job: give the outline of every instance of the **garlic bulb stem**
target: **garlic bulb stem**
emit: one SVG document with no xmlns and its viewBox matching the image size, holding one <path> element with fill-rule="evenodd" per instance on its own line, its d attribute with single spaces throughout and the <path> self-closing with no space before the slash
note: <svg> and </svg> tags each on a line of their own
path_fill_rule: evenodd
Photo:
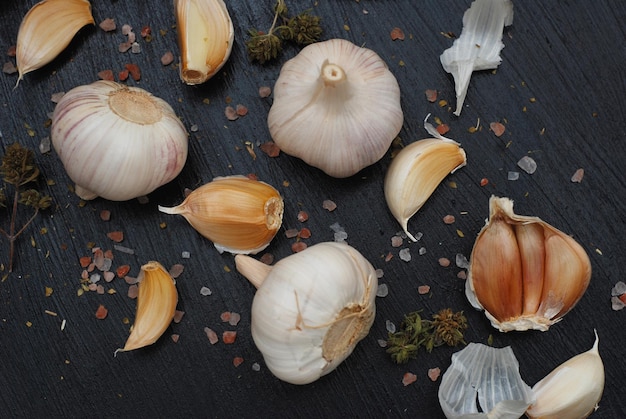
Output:
<svg viewBox="0 0 626 419">
<path fill-rule="evenodd" d="M 272 270 L 272 266 L 268 265 L 253 258 L 238 253 L 235 257 L 236 270 L 249 280 L 250 283 L 258 289 L 263 283 Z"/>
<path fill-rule="evenodd" d="M 327 59 L 322 66 L 321 77 L 324 82 L 325 86 L 333 87 L 346 80 L 346 74 L 342 67 L 336 64 L 329 63 Z"/>
</svg>

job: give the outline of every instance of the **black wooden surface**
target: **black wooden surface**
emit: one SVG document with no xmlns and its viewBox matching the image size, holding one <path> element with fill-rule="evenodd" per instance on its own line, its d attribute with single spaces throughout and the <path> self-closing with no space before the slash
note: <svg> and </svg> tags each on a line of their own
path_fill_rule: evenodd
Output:
<svg viewBox="0 0 626 419">
<path fill-rule="evenodd" d="M 424 90 L 436 88 L 451 107 L 455 105 L 453 79 L 440 68 L 439 55 L 454 42 L 441 33 L 461 34 L 462 16 L 471 1 L 287 1 L 294 13 L 308 8 L 323 17 L 324 39 L 339 37 L 373 49 L 386 61 L 401 87 L 405 121 L 400 136 L 406 144 L 428 136 L 421 125 L 427 112 L 451 125 L 449 136 L 461 142 L 468 155 L 468 165 L 446 179 L 410 223 L 410 231 L 424 233 L 418 244 L 405 243 L 414 258 L 402 262 L 390 239 L 400 229 L 386 207 L 382 186 L 390 155 L 350 179 L 335 180 L 287 155 L 271 159 L 257 148 L 255 161 L 245 149 L 246 140 L 256 145 L 270 139 L 265 120 L 273 99 L 258 97 L 259 86 L 273 86 L 283 62 L 299 51 L 289 45 L 279 60 L 264 66 L 249 62 L 244 45 L 248 27 L 268 28 L 272 19 L 271 2 L 227 1 L 235 29 L 235 44 L 230 59 L 218 75 L 202 86 L 192 87 L 181 84 L 175 66 L 163 67 L 158 59 L 168 50 L 178 53 L 171 1 L 94 1 L 92 7 L 96 23 L 110 16 L 119 24 L 116 33 L 105 33 L 97 27 L 85 27 L 63 53 L 49 65 L 28 75 L 15 90 L 16 75 L 0 75 L 0 126 L 3 148 L 16 141 L 35 150 L 49 133 L 46 122 L 54 108 L 50 95 L 95 81 L 100 70 L 120 71 L 126 63 L 137 63 L 143 72 L 140 82 L 127 81 L 169 101 L 190 132 L 189 158 L 180 176 L 151 195 L 149 203 L 96 200 L 81 206 L 54 151 L 35 155 L 42 172 L 41 188 L 54 197 L 55 207 L 39 216 L 17 243 L 16 268 L 0 286 L 0 407 L 4 416 L 29 417 L 269 417 L 443 417 L 437 399 L 438 382 L 428 380 L 428 368 L 448 368 L 451 354 L 461 348 L 439 348 L 404 365 L 395 365 L 376 341 L 386 336 L 385 320 L 399 323 L 403 314 L 421 308 L 427 316 L 445 307 L 466 311 L 469 321 L 466 341 L 486 343 L 491 334 L 496 347 L 511 345 L 520 362 L 521 374 L 530 386 L 568 358 L 590 348 L 597 328 L 607 381 L 596 419 L 626 416 L 624 344 L 625 311 L 611 310 L 610 289 L 623 278 L 626 185 L 623 177 L 626 122 L 623 100 L 625 92 L 625 1 L 515 1 L 514 25 L 504 31 L 503 61 L 497 71 L 474 73 L 461 117 L 425 99 Z M 194 188 L 218 176 L 250 173 L 277 187 L 286 200 L 284 229 L 306 226 L 313 232 L 308 244 L 334 239 L 330 224 L 339 223 L 348 232 L 348 241 L 385 273 L 380 282 L 389 286 L 389 296 L 377 299 L 377 317 L 369 335 L 337 370 L 308 386 L 295 386 L 278 381 L 267 369 L 250 336 L 250 306 L 255 290 L 234 270 L 233 255 L 219 253 L 181 218 L 158 213 L 156 206 L 178 204 L 185 188 Z M 593 277 L 587 292 L 572 312 L 547 332 L 499 333 L 466 302 L 457 267 L 439 267 L 439 257 L 469 256 L 475 237 L 487 218 L 488 197 L 493 194 L 513 198 L 518 213 L 540 217 L 573 236 L 585 247 L 593 264 Z M 181 262 L 186 269 L 178 279 L 179 308 L 187 314 L 152 347 L 112 357 L 114 350 L 124 344 L 137 302 L 126 296 L 128 285 L 120 278 L 105 286 L 118 293 L 76 295 L 80 285 L 79 257 L 90 255 L 90 245 L 113 249 L 106 233 L 117 230 L 125 232 L 123 245 L 135 250 L 134 256 L 116 251 L 114 265 L 130 264 L 132 276 L 147 260 L 158 260 L 166 266 Z M 0 49 L 4 62 L 14 60 L 3 52 L 15 43 L 21 18 L 35 1 L 1 1 Z M 140 39 L 141 54 L 119 53 L 117 45 L 125 40 L 120 29 L 126 22 L 136 29 L 149 24 L 155 34 L 150 44 Z M 207 326 L 217 331 L 237 330 L 235 345 L 210 344 L 203 330 Z M 290 255 L 293 241 L 280 232 L 267 250 L 279 259 Z M 247 106 L 250 114 L 232 123 L 223 116 L 227 98 Z M 538 170 L 530 176 L 515 165 L 526 154 L 537 160 Z M 222 311 L 240 312 L 243 320 L 235 328 L 219 321 Z M 508 130 L 498 139 L 488 128 L 492 121 L 503 122 Z M 6 275 L 9 243 L 0 241 L 1 261 Z M 392 41 L 389 34 L 394 26 L 403 29 L 407 39 Z M 404 388 L 402 378 L 405 371 L 417 374 L 417 382 Z M 586 170 L 582 183 L 572 183 L 569 179 L 578 167 Z M 101 303 L 110 310 L 106 320 L 97 320 L 94 314 Z M 339 207 L 332 213 L 322 209 L 324 199 L 333 199 Z M 295 217 L 302 208 L 311 218 L 303 225 Z M 8 228 L 8 211 L 0 211 L 1 228 Z M 440 220 L 447 214 L 455 215 L 456 223 L 448 226 Z M 519 181 L 507 181 L 508 171 L 521 171 Z M 431 294 L 418 295 L 417 286 L 430 284 Z M 103 222 L 99 215 L 102 209 L 111 210 L 111 221 Z M 472 135 L 467 129 L 479 121 L 481 129 Z M 242 356 L 245 362 L 235 369 L 233 357 Z M 199 295 L 203 285 L 213 290 L 210 296 Z M 181 335 L 177 344 L 169 338 L 174 333 Z M 396 257 L 385 263 L 384 256 L 390 252 Z"/>
</svg>

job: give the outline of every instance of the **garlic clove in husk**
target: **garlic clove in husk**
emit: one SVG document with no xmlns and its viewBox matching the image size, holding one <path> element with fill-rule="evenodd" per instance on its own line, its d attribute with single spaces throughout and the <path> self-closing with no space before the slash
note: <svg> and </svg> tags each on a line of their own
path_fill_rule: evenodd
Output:
<svg viewBox="0 0 626 419">
<path fill-rule="evenodd" d="M 19 27 L 16 46 L 16 63 L 19 75 L 16 85 L 21 81 L 26 73 L 36 70 L 51 62 L 66 48 L 79 30 L 89 24 L 95 24 L 91 11 L 91 6 L 88 0 L 43 0 L 32 7 L 24 17 Z"/>
<path fill-rule="evenodd" d="M 388 207 L 407 235 L 412 241 L 416 241 L 415 237 L 408 232 L 408 221 L 424 204 L 444 178 L 451 173 L 466 165 L 466 153 L 456 141 L 442 137 L 436 138 L 422 139 L 403 148 L 394 158 L 388 169 L 384 183 L 384 193 Z"/>
<path fill-rule="evenodd" d="M 344 39 L 332 39 L 306 46 L 299 54 L 284 64 L 274 88 L 274 101 L 268 115 L 269 131 L 274 141 L 283 152 L 296 157 L 334 177 L 343 178 L 351 176 L 381 159 L 402 127 L 403 115 L 400 103 L 400 91 L 397 81 L 384 62 L 374 51 L 353 44 Z"/>
<path fill-rule="evenodd" d="M 237 270 L 259 288 L 253 300 L 251 315 L 251 331 L 255 344 L 262 354 L 269 370 L 279 379 L 294 384 L 308 384 L 331 372 L 352 353 L 358 342 L 366 336 L 374 321 L 377 278 L 374 268 L 357 250 L 344 243 L 324 242 L 309 247 L 301 252 L 290 255 L 270 267 L 248 256 L 237 255 L 235 259 Z"/>
<path fill-rule="evenodd" d="M 254 254 L 266 248 L 274 237 L 282 224 L 284 202 L 278 191 L 269 184 L 242 176 L 219 177 L 191 192 L 181 204 L 172 208 L 158 206 L 159 210 L 168 214 L 180 214 L 203 236 L 212 241 L 219 252 Z"/>
<path fill-rule="evenodd" d="M 66 93 L 56 105 L 52 119 L 51 141 L 69 176 L 76 184 L 76 192 L 82 199 L 92 199 L 98 196 L 115 201 L 123 201 L 145 195 L 174 179 L 181 171 L 186 161 L 188 148 L 188 133 L 168 103 L 140 88 L 122 85 L 114 82 L 101 80 L 88 85 L 78 86 Z"/>
<path fill-rule="evenodd" d="M 478 235 L 471 254 L 466 290 L 467 298 L 474 307 L 484 310 L 492 325 L 502 332 L 533 329 L 545 331 L 574 307 L 586 290 L 591 277 L 591 263 L 584 249 L 571 237 L 537 217 L 523 216 L 513 213 L 513 200 L 492 196 L 489 202 L 490 212 L 488 221 Z"/>
<path fill-rule="evenodd" d="M 150 261 L 142 266 L 137 278 L 138 282 L 137 310 L 135 320 L 129 336 L 123 348 L 115 352 L 122 352 L 137 349 L 153 344 L 165 331 L 172 321 L 175 313 L 178 297 L 175 281 L 160 263 L 155 261 Z"/>
<path fill-rule="evenodd" d="M 227 8 L 223 0 L 174 0 L 174 6 L 176 15 L 179 47 L 181 56 L 180 75 L 182 80 L 189 85 L 194 85 L 204 83 L 219 71 L 229 58 L 232 49 L 234 37 L 234 28 Z"/>
<path fill-rule="evenodd" d="M 466 348 L 452 355 L 452 363 L 443 375 L 438 392 L 439 401 L 445 416 L 449 419 L 467 419 L 471 418 L 498 419 L 518 419 L 535 399 L 532 390 L 522 379 L 519 370 L 519 364 L 513 352 L 511 347 L 495 348 L 481 344 L 470 343 Z"/>
<path fill-rule="evenodd" d="M 605 379 L 604 368 L 598 349 L 599 340 L 596 332 L 596 337 L 593 347 L 588 351 L 575 356 L 566 361 L 532 387 L 536 400 L 525 412 L 530 419 L 582 419 L 587 417 L 596 409 L 603 392 Z"/>
</svg>

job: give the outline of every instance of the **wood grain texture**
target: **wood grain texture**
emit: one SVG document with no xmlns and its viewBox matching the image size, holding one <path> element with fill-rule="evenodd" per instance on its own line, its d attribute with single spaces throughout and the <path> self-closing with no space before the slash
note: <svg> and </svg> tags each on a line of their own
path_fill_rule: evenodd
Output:
<svg viewBox="0 0 626 419">
<path fill-rule="evenodd" d="M 114 34 L 86 26 L 55 61 L 28 75 L 15 90 L 16 75 L 0 74 L 0 124 L 2 151 L 16 141 L 35 150 L 49 131 L 46 122 L 54 108 L 50 95 L 95 81 L 100 70 L 120 71 L 126 63 L 137 63 L 143 72 L 140 82 L 127 81 L 169 101 L 190 132 L 189 159 L 177 179 L 149 195 L 150 203 L 93 201 L 82 207 L 67 187 L 72 185 L 54 151 L 35 155 L 43 176 L 41 188 L 54 197 L 55 208 L 40 215 L 18 241 L 15 272 L 0 284 L 0 406 L 15 417 L 250 417 L 443 417 L 437 398 L 438 383 L 427 379 L 428 368 L 446 369 L 456 348 L 439 348 L 403 366 L 394 365 L 376 340 L 386 337 L 385 321 L 401 322 L 403 314 L 420 308 L 427 316 L 445 307 L 466 311 L 470 323 L 465 340 L 485 343 L 491 334 L 497 347 L 511 345 L 519 360 L 522 376 L 531 386 L 565 360 L 592 347 L 594 327 L 598 332 L 606 373 L 605 393 L 593 418 L 614 418 L 626 416 L 626 401 L 623 396 L 626 310 L 611 311 L 610 288 L 623 277 L 626 187 L 624 168 L 626 130 L 625 31 L 626 3 L 620 0 L 591 2 L 579 0 L 514 3 L 514 25 L 504 30 L 503 62 L 495 72 L 474 73 L 461 117 L 455 117 L 450 107 L 455 104 L 453 79 L 440 68 L 439 55 L 454 42 L 441 32 L 461 33 L 463 13 L 471 1 L 287 0 L 293 12 L 309 9 L 323 17 L 324 39 L 341 37 L 374 50 L 384 59 L 400 84 L 405 120 L 400 136 L 406 144 L 428 136 L 421 126 L 428 112 L 451 126 L 450 136 L 463 144 L 469 164 L 445 180 L 409 224 L 410 231 L 424 233 L 418 244 L 406 244 L 414 258 L 403 263 L 390 239 L 400 229 L 386 207 L 381 186 L 391 155 L 349 179 L 332 179 L 287 154 L 271 159 L 255 147 L 256 160 L 245 150 L 245 141 L 257 145 L 270 139 L 265 118 L 273 100 L 258 97 L 259 86 L 273 86 L 283 63 L 299 51 L 287 45 L 280 59 L 262 67 L 249 61 L 244 46 L 248 27 L 268 28 L 272 18 L 270 2 L 227 0 L 235 28 L 235 44 L 229 61 L 211 81 L 192 88 L 181 83 L 175 65 L 161 66 L 160 57 L 168 50 L 178 55 L 174 16 L 169 1 L 92 1 L 95 22 L 111 17 L 119 24 Z M 158 213 L 156 206 L 180 203 L 185 188 L 195 188 L 217 176 L 252 173 L 278 188 L 286 201 L 284 229 L 303 227 L 296 217 L 301 208 L 309 213 L 310 244 L 334 239 L 330 225 L 337 222 L 348 232 L 348 242 L 385 273 L 380 282 L 389 285 L 389 296 L 377 300 L 377 317 L 370 334 L 337 370 L 310 385 L 299 387 L 280 382 L 269 373 L 250 336 L 250 305 L 255 291 L 234 269 L 233 255 L 220 254 L 181 218 Z M 476 236 L 488 214 L 488 198 L 493 194 L 512 197 L 520 214 L 536 215 L 575 237 L 592 257 L 593 275 L 588 291 L 573 311 L 547 332 L 499 333 L 466 302 L 457 267 L 439 267 L 438 257 L 469 256 Z M 104 287 L 116 289 L 116 294 L 77 296 L 81 272 L 79 258 L 90 254 L 89 244 L 112 250 L 107 232 L 124 231 L 123 245 L 135 250 L 134 256 L 116 251 L 114 265 L 130 264 L 132 277 L 147 260 L 157 260 L 167 267 L 181 262 L 186 268 L 178 280 L 179 308 L 187 313 L 180 324 L 173 324 L 154 346 L 130 353 L 112 354 L 126 341 L 136 302 L 126 296 L 128 286 L 121 278 Z M 21 18 L 36 1 L 1 1 L 0 49 L 4 61 L 15 61 L 4 52 L 15 43 Z M 150 44 L 140 39 L 141 54 L 118 53 L 117 45 L 126 40 L 119 28 L 128 22 L 136 31 L 148 24 L 155 34 Z M 202 329 L 208 326 L 217 331 L 238 330 L 236 343 L 210 345 Z M 267 250 L 279 259 L 290 255 L 293 241 L 280 233 Z M 229 122 L 223 114 L 228 100 L 248 106 L 249 115 Z M 524 174 L 515 164 L 524 155 L 533 156 L 539 167 L 533 175 Z M 223 310 L 242 313 L 242 321 L 235 328 L 219 321 Z M 427 102 L 424 90 L 436 88 L 449 107 Z M 506 124 L 506 132 L 498 139 L 488 128 L 494 120 Z M 404 388 L 401 378 L 407 370 L 419 376 L 417 382 Z M 407 39 L 392 41 L 388 33 L 395 27 L 403 28 Z M 94 313 L 100 303 L 110 310 L 106 320 L 96 320 Z M 9 243 L 1 240 L 0 255 L 6 273 Z M 582 184 L 569 181 L 578 167 L 586 170 Z M 321 208 L 324 199 L 333 199 L 339 207 L 332 213 Z M 418 285 L 431 285 L 431 295 L 418 295 Z M 103 223 L 98 214 L 104 209 L 111 210 L 111 220 Z M 455 215 L 456 223 L 448 226 L 440 220 L 447 214 Z M 0 224 L 7 229 L 8 211 L 1 209 Z M 507 181 L 509 171 L 521 171 L 519 180 Z M 231 360 L 242 356 L 245 362 L 235 369 Z M 210 296 L 199 295 L 203 285 L 213 290 Z M 467 130 L 480 121 L 480 130 L 472 135 Z M 171 333 L 180 334 L 178 343 L 171 342 Z M 46 298 L 45 286 L 55 291 Z M 396 257 L 385 263 L 389 251 Z"/>
</svg>

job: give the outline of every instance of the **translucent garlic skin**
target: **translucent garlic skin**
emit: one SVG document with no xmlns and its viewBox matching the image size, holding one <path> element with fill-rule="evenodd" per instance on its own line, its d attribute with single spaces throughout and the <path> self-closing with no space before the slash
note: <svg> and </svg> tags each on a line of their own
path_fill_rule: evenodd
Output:
<svg viewBox="0 0 626 419">
<path fill-rule="evenodd" d="M 284 63 L 274 89 L 274 100 L 268 116 L 268 126 L 274 142 L 286 153 L 296 157 L 334 177 L 343 178 L 351 176 L 381 159 L 400 130 L 403 123 L 403 114 L 400 104 L 400 91 L 397 81 L 384 62 L 374 51 L 359 47 L 344 39 L 332 39 L 307 46 L 295 57 Z"/>
<path fill-rule="evenodd" d="M 466 297 L 475 308 L 484 310 L 492 325 L 503 332 L 515 330 L 520 331 L 532 329 L 546 331 L 574 307 L 586 291 L 591 278 L 591 263 L 584 249 L 573 238 L 538 218 L 518 215 L 513 212 L 513 200 L 492 196 L 490 200 L 490 213 L 488 222 L 478 235 L 472 251 L 466 287 Z"/>
<path fill-rule="evenodd" d="M 251 331 L 255 344 L 262 353 L 268 368 L 279 379 L 294 384 L 308 384 L 331 372 L 352 353 L 357 343 L 367 335 L 374 320 L 377 277 L 374 268 L 358 251 L 344 243 L 326 242 L 317 244 L 281 260 L 273 266 L 257 291 L 252 304 Z"/>
<path fill-rule="evenodd" d="M 145 195 L 174 179 L 181 171 L 186 161 L 188 149 L 188 133 L 170 106 L 163 100 L 142 89 L 123 85 L 110 81 L 101 80 L 88 85 L 79 86 L 66 93 L 57 104 L 52 118 L 51 135 L 52 143 L 69 176 L 76 184 L 76 192 L 82 199 L 92 199 L 98 196 L 115 201 L 123 201 Z"/>
</svg>

